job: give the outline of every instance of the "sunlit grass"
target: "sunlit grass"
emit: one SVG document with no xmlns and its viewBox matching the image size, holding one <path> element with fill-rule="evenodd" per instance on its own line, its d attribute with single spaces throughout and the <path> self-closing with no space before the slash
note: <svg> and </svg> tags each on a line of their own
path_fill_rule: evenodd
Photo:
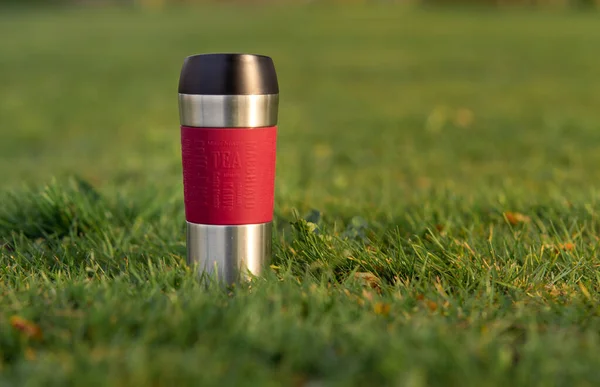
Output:
<svg viewBox="0 0 600 387">
<path fill-rule="evenodd" d="M 350 385 L 598 385 L 599 381 L 598 271 L 600 102 L 600 32 L 596 15 L 469 12 L 419 12 L 384 5 L 353 8 L 210 7 L 159 12 L 124 10 L 8 11 L 0 17 L 0 383 L 26 385 L 306 385 L 311 382 Z M 266 277 L 227 290 L 199 285 L 185 265 L 185 242 L 176 89 L 181 62 L 189 54 L 216 51 L 258 52 L 273 56 L 280 76 L 281 102 L 278 150 L 273 263 Z"/>
</svg>

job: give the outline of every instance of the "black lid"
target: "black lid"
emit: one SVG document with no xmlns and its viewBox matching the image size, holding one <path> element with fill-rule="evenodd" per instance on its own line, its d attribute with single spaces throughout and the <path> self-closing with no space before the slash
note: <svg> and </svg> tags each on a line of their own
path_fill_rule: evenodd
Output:
<svg viewBox="0 0 600 387">
<path fill-rule="evenodd" d="M 272 59 L 268 56 L 248 54 L 216 53 L 190 56 L 185 59 L 181 72 L 179 82 L 179 93 L 184 94 L 217 95 L 228 95 L 279 94 L 277 77 Z"/>
</svg>

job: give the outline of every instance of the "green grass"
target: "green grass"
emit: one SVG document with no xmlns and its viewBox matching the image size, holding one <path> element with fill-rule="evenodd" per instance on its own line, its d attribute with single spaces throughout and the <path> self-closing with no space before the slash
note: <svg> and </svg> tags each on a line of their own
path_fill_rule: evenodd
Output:
<svg viewBox="0 0 600 387">
<path fill-rule="evenodd" d="M 210 7 L 152 12 L 114 10 L 0 11 L 0 385 L 109 385 L 113 386 L 176 385 L 302 385 L 495 386 L 518 385 L 594 386 L 600 383 L 599 235 L 600 229 L 600 19 L 593 14 L 412 11 L 395 6 L 365 7 Z M 199 285 L 186 267 L 176 87 L 182 58 L 193 53 L 214 51 L 260 52 L 273 56 L 280 76 L 281 98 L 277 172 L 273 268 L 264 278 L 227 290 Z M 15 329 L 14 315 L 38 325 L 42 335 Z M 357 273 L 370 273 L 377 277 L 374 289 Z"/>
</svg>

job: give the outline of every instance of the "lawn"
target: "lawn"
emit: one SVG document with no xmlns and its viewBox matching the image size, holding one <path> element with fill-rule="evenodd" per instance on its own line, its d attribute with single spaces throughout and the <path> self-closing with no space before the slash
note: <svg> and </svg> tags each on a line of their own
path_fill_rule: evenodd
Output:
<svg viewBox="0 0 600 387">
<path fill-rule="evenodd" d="M 500 386 L 591 386 L 600 385 L 600 260 L 598 254 L 600 227 L 600 15 L 576 13 L 414 10 L 382 4 L 358 7 L 211 7 L 143 11 L 131 9 L 0 10 L 0 385 L 47 386 L 295 385 Z M 184 56 L 213 51 L 255 52 L 273 56 L 279 74 L 281 90 L 272 271 L 250 283 L 227 289 L 199 285 L 185 265 L 185 237 L 176 85 Z"/>
</svg>

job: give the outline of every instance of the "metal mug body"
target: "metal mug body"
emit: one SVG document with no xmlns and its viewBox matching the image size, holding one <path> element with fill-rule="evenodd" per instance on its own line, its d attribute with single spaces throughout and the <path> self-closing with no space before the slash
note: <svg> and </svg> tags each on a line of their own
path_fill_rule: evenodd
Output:
<svg viewBox="0 0 600 387">
<path fill-rule="evenodd" d="M 212 70 L 218 73 L 213 77 L 205 78 L 193 90 L 180 84 L 191 71 L 185 64 L 180 81 L 179 103 L 185 211 L 187 226 L 187 264 L 197 269 L 198 276 L 207 275 L 229 284 L 255 276 L 259 276 L 269 264 L 271 256 L 278 108 L 279 96 L 275 87 L 251 88 L 237 85 L 236 79 L 230 80 L 232 71 L 222 71 L 220 85 L 206 85 L 218 78 L 222 66 Z M 226 60 L 233 60 L 236 67 L 244 69 L 249 56 L 242 54 L 216 54 L 224 56 L 225 67 L 232 65 Z M 242 77 L 238 76 L 237 81 L 251 85 L 241 69 Z M 201 64 L 214 59 L 205 55 Z M 249 73 L 255 78 L 261 73 L 254 70 Z M 203 71 L 202 66 L 192 70 Z M 257 57 L 250 56 L 250 63 Z"/>
</svg>

